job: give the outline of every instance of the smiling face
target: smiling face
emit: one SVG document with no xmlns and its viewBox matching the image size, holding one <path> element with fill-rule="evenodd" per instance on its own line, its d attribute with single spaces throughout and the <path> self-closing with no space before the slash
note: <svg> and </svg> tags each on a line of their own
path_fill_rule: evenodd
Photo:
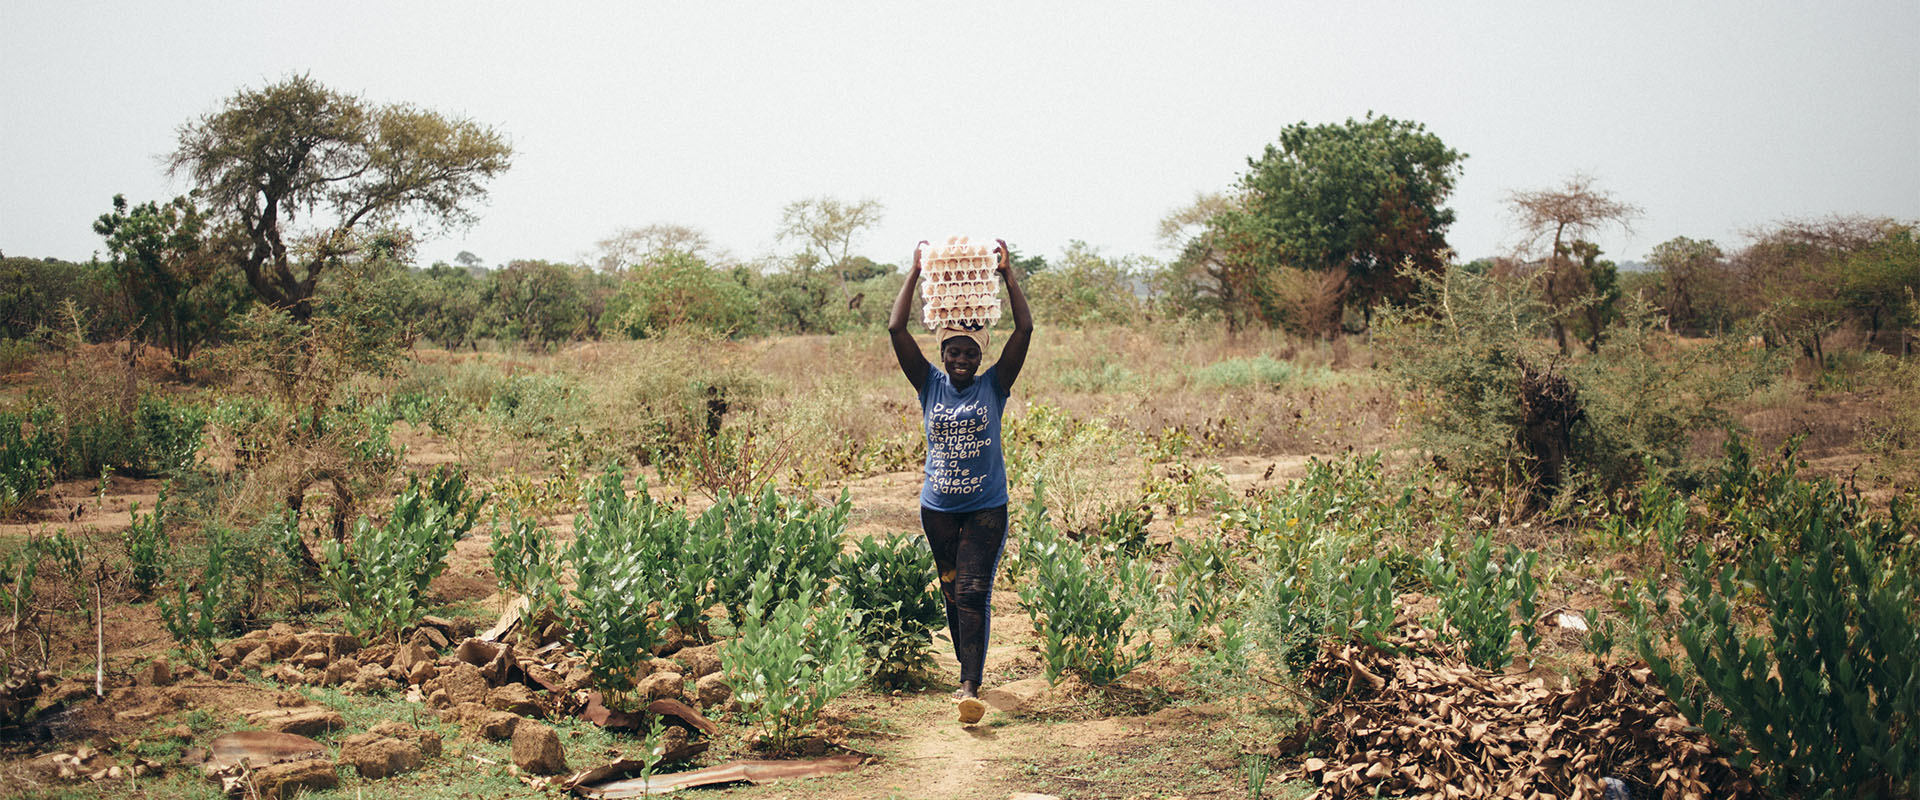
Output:
<svg viewBox="0 0 1920 800">
<path fill-rule="evenodd" d="M 940 354 L 946 373 L 957 383 L 964 385 L 971 382 L 978 372 L 982 356 L 979 346 L 972 338 L 964 336 L 953 336 L 942 342 Z"/>
</svg>

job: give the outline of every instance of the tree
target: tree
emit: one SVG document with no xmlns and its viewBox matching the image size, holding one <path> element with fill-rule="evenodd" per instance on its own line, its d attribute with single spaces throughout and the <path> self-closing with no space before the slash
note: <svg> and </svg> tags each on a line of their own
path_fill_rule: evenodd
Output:
<svg viewBox="0 0 1920 800">
<path fill-rule="evenodd" d="M 704 231 L 694 227 L 674 224 L 657 223 L 635 228 L 623 228 L 611 236 L 598 242 L 594 265 L 603 272 L 616 272 L 641 266 L 669 254 L 680 254 L 694 257 L 704 262 L 715 263 L 727 261 L 729 257 L 716 247 Z"/>
<path fill-rule="evenodd" d="M 1100 324 L 1126 324 L 1133 321 L 1141 306 L 1133 288 L 1133 278 L 1142 271 L 1133 257 L 1108 258 L 1083 241 L 1075 240 L 1070 242 L 1060 262 L 1031 277 L 1023 286 L 1032 306 L 1044 315 L 1047 322 L 1075 325 Z"/>
<path fill-rule="evenodd" d="M 730 337 L 752 328 L 756 321 L 756 311 L 751 292 L 731 275 L 714 269 L 693 254 L 669 253 L 648 261 L 635 269 L 610 302 L 608 308 L 609 328 L 621 330 L 633 338 L 643 338 L 677 328 L 695 328 Z"/>
<path fill-rule="evenodd" d="M 493 280 L 483 300 L 485 319 L 491 332 L 501 338 L 545 345 L 579 336 L 586 332 L 588 321 L 585 314 L 581 283 L 576 278 L 575 272 L 587 268 L 539 260 L 514 260 L 492 274 Z"/>
<path fill-rule="evenodd" d="M 1190 204 L 1174 210 L 1159 222 L 1159 237 L 1163 245 L 1179 254 L 1160 276 L 1160 288 L 1170 306 L 1186 313 L 1207 316 L 1217 314 L 1227 324 L 1229 335 L 1236 335 L 1245 325 L 1264 318 L 1259 300 L 1266 265 L 1260 259 L 1248 231 L 1252 222 L 1239 200 L 1222 193 L 1198 193 Z"/>
<path fill-rule="evenodd" d="M 846 203 L 828 195 L 791 202 L 784 208 L 778 236 L 782 241 L 797 240 L 803 245 L 803 250 L 796 262 L 804 273 L 818 267 L 825 268 L 843 288 L 849 279 L 846 271 L 852 258 L 852 244 L 860 234 L 879 223 L 884 215 L 884 207 L 877 199 L 864 199 L 856 203 Z"/>
<path fill-rule="evenodd" d="M 1443 205 L 1452 191 L 1464 155 L 1448 147 L 1421 124 L 1368 114 L 1365 120 L 1314 126 L 1301 121 L 1283 130 L 1278 145 L 1269 145 L 1240 180 L 1247 220 L 1244 231 L 1264 268 L 1282 265 L 1347 273 L 1344 304 L 1358 307 L 1370 324 L 1372 308 L 1381 303 L 1404 304 L 1415 285 L 1402 266 L 1410 263 L 1419 273 L 1432 274 L 1445 266 L 1445 233 L 1456 215 Z"/>
<path fill-rule="evenodd" d="M 111 256 L 110 267 L 139 321 L 139 331 L 147 341 L 162 345 L 171 357 L 175 371 L 180 371 L 199 345 L 219 335 L 230 316 L 245 306 L 246 290 L 231 270 L 231 254 L 237 243 L 209 226 L 201 210 L 185 196 L 163 205 L 151 201 L 130 209 L 124 195 L 114 196 L 112 212 L 97 218 L 93 229 L 104 237 Z"/>
<path fill-rule="evenodd" d="M 1572 246 L 1572 240 L 1586 238 L 1610 222 L 1630 231 L 1630 222 L 1641 213 L 1640 207 L 1614 200 L 1611 194 L 1597 189 L 1591 176 L 1576 173 L 1555 189 L 1510 192 L 1509 201 L 1524 233 L 1519 249 L 1522 255 L 1529 255 L 1543 240 L 1552 243 L 1542 267 L 1545 277 L 1542 286 L 1549 307 L 1556 312 L 1551 328 L 1561 352 L 1568 353 L 1567 327 L 1563 318 L 1581 298 L 1596 293 L 1600 288 L 1587 275 Z M 1600 331 L 1595 329 L 1588 344 L 1590 350 L 1598 348 Z"/>
<path fill-rule="evenodd" d="M 247 242 L 238 264 L 260 299 L 305 323 L 314 312 L 314 293 L 322 275 L 367 245 L 361 227 L 386 225 L 415 215 L 448 227 L 473 221 L 470 205 L 485 196 L 485 182 L 509 168 L 511 149 L 498 133 L 485 126 L 400 104 L 378 105 L 327 88 L 303 75 L 261 88 L 241 90 L 216 111 L 180 128 L 178 149 L 168 158 L 171 173 L 189 177 L 212 209 L 240 228 Z"/>
<path fill-rule="evenodd" d="M 1693 240 L 1682 235 L 1656 245 L 1648 256 L 1648 261 L 1659 273 L 1655 302 L 1665 311 L 1668 328 L 1697 333 L 1722 328 L 1729 320 L 1729 312 L 1724 301 L 1725 255 L 1713 240 Z"/>
</svg>

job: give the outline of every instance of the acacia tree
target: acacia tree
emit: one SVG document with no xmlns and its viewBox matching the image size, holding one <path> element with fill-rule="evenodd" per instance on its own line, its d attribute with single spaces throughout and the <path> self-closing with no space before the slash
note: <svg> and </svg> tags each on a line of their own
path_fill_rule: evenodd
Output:
<svg viewBox="0 0 1920 800">
<path fill-rule="evenodd" d="M 638 227 L 624 228 L 597 243 L 594 263 L 602 272 L 615 273 L 634 268 L 676 254 L 687 256 L 708 263 L 723 263 L 731 259 L 716 247 L 705 232 L 692 226 L 662 223 L 656 223 Z"/>
<path fill-rule="evenodd" d="M 791 202 L 784 208 L 778 236 L 782 241 L 798 240 L 804 248 L 796 262 L 802 273 L 810 273 L 817 267 L 823 267 L 834 277 L 846 300 L 852 304 L 849 270 L 854 267 L 852 249 L 856 237 L 881 222 L 885 209 L 878 200 L 869 198 L 849 204 L 828 195 Z"/>
<path fill-rule="evenodd" d="M 304 324 L 313 317 L 315 293 L 322 275 L 365 248 L 361 228 L 386 225 L 414 216 L 447 226 L 472 222 L 471 204 L 485 196 L 485 182 L 509 168 L 511 148 L 498 133 L 485 126 L 401 104 L 381 105 L 328 89 L 304 75 L 256 89 L 244 89 L 227 99 L 221 108 L 181 127 L 178 148 L 169 158 L 170 172 L 191 178 L 200 196 L 241 230 L 247 243 L 239 264 L 256 295 Z"/>
<path fill-rule="evenodd" d="M 1378 303 L 1405 303 L 1414 289 L 1413 275 L 1435 273 L 1445 264 L 1445 233 L 1456 215 L 1443 205 L 1452 191 L 1465 155 L 1448 147 L 1421 124 L 1368 114 L 1364 120 L 1311 126 L 1304 122 L 1289 126 L 1240 179 L 1251 244 L 1266 267 L 1282 265 L 1346 273 L 1342 305 L 1358 307 L 1371 323 L 1371 311 Z"/>
<path fill-rule="evenodd" d="M 1164 246 L 1179 254 L 1161 275 L 1160 282 L 1168 303 L 1186 312 L 1221 316 L 1231 337 L 1252 322 L 1264 319 L 1258 294 L 1263 284 L 1263 265 L 1247 232 L 1250 222 L 1239 200 L 1222 193 L 1199 193 L 1191 203 L 1174 210 L 1160 221 L 1158 235 Z"/>
<path fill-rule="evenodd" d="M 1668 328 L 1696 333 L 1723 327 L 1729 318 L 1725 300 L 1725 254 L 1713 240 L 1695 240 L 1681 236 L 1656 245 L 1648 255 L 1648 261 L 1659 273 L 1656 302 L 1664 311 Z"/>
<path fill-rule="evenodd" d="M 1578 299 L 1603 289 L 1582 267 L 1592 258 L 1575 252 L 1574 241 L 1585 239 L 1607 224 L 1615 224 L 1630 231 L 1630 222 L 1642 212 L 1639 207 L 1615 200 L 1611 194 L 1595 187 L 1593 178 L 1576 172 L 1559 188 L 1530 191 L 1514 191 L 1509 194 L 1509 201 L 1522 229 L 1521 255 L 1528 255 L 1544 241 L 1551 242 L 1542 269 L 1546 276 L 1542 286 L 1548 306 L 1557 312 L 1551 322 L 1551 329 L 1562 354 L 1569 352 L 1567 331 L 1564 316 Z M 1590 350 L 1599 347 L 1600 330 L 1596 325 L 1587 344 Z"/>
</svg>

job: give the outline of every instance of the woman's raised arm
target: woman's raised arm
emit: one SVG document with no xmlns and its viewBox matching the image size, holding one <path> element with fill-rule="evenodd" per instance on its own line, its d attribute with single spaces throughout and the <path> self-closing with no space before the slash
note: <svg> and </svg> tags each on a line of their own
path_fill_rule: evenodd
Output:
<svg viewBox="0 0 1920 800">
<path fill-rule="evenodd" d="M 915 248 L 911 265 L 899 294 L 894 303 L 888 323 L 889 336 L 900 368 L 917 391 L 924 391 L 930 367 L 921 350 L 908 328 L 913 296 L 920 276 L 922 248 L 928 242 L 922 241 Z"/>
<path fill-rule="evenodd" d="M 1012 268 L 1010 251 L 1004 240 L 997 240 L 999 248 L 999 271 L 1006 283 L 1010 308 L 1013 314 L 1015 326 L 1005 345 L 995 366 L 997 380 L 1002 391 L 1009 392 L 1023 367 L 1031 339 L 1033 323 L 1026 299 Z"/>
</svg>

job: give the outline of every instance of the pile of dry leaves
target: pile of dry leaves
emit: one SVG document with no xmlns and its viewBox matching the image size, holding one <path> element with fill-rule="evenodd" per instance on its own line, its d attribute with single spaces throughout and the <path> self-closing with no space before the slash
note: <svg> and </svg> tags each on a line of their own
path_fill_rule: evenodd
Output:
<svg viewBox="0 0 1920 800">
<path fill-rule="evenodd" d="M 1331 648 L 1307 669 L 1307 683 L 1333 699 L 1314 723 L 1325 758 L 1308 758 L 1296 776 L 1319 785 L 1316 800 L 1388 795 L 1424 798 L 1604 798 L 1603 778 L 1616 778 L 1638 798 L 1748 798 L 1761 796 L 1744 771 L 1736 769 L 1703 732 L 1687 723 L 1659 689 L 1649 684 L 1650 671 L 1614 665 L 1568 689 L 1550 690 L 1538 678 L 1492 673 L 1418 654 L 1389 654 L 1363 645 Z"/>
</svg>

